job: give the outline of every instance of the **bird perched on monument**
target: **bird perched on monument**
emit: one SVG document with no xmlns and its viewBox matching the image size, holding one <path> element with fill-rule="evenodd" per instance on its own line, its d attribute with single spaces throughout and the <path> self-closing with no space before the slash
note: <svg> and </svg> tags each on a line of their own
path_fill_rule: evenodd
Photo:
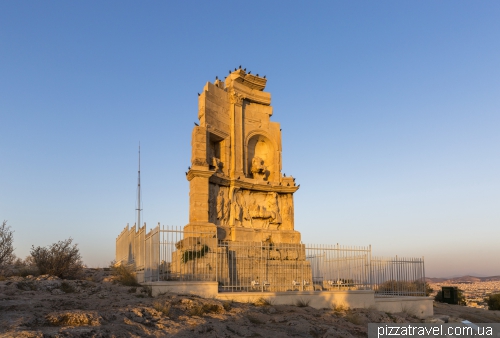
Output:
<svg viewBox="0 0 500 338">
<path fill-rule="evenodd" d="M 198 93 L 198 97 L 199 96 L 202 94 Z"/>
<path fill-rule="evenodd" d="M 194 124 L 195 126 L 199 126 L 199 123 L 198 125 L 195 121 Z"/>
</svg>

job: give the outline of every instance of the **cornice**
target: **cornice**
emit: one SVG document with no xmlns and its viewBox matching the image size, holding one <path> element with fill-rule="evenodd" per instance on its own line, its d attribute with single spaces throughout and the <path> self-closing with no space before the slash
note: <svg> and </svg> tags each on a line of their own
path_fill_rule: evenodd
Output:
<svg viewBox="0 0 500 338">
<path fill-rule="evenodd" d="M 209 182 L 224 186 L 231 186 L 244 189 L 250 190 L 267 192 L 288 193 L 293 193 L 297 191 L 300 187 L 293 185 L 287 186 L 283 185 L 279 185 L 279 183 L 267 182 L 250 182 L 250 179 L 246 180 L 231 179 L 227 177 L 223 177 L 218 175 L 212 175 Z"/>
<path fill-rule="evenodd" d="M 197 177 L 201 177 L 208 178 L 212 176 L 215 172 L 214 170 L 202 169 L 195 169 L 191 168 L 187 173 L 187 177 L 188 181 L 190 181 L 194 178 Z"/>
</svg>

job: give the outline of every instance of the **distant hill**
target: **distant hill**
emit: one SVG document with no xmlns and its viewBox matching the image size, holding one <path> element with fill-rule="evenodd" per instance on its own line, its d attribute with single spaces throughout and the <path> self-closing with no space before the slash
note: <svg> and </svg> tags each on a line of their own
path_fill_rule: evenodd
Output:
<svg viewBox="0 0 500 338">
<path fill-rule="evenodd" d="M 482 277 L 468 276 L 470 275 L 466 276 L 450 278 L 435 278 L 427 277 L 426 280 L 427 282 L 436 283 L 473 283 L 477 282 L 494 281 L 500 281 L 500 275 L 496 276 Z"/>
</svg>

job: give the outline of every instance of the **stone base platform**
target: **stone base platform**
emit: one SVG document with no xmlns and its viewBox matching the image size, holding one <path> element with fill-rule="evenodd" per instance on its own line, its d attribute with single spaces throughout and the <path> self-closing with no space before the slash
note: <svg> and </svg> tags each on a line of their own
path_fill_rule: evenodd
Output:
<svg viewBox="0 0 500 338">
<path fill-rule="evenodd" d="M 374 291 L 370 290 L 360 290 L 320 291 L 257 292 L 218 292 L 218 282 L 194 282 L 160 281 L 161 282 L 143 283 L 152 288 L 152 295 L 155 297 L 162 293 L 169 292 L 188 294 L 192 294 L 208 298 L 215 298 L 223 300 L 230 300 L 238 302 L 254 302 L 261 298 L 267 299 L 273 304 L 279 305 L 281 304 L 294 305 L 298 302 L 308 302 L 310 307 L 317 308 L 332 308 L 339 306 L 350 308 L 372 308 L 389 313 L 408 312 L 420 318 L 425 318 L 433 315 L 433 297 L 375 297 Z"/>
</svg>

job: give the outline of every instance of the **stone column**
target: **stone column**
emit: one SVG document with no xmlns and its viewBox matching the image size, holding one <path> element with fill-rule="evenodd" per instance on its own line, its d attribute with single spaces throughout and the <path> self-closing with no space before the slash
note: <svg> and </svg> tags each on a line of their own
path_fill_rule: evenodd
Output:
<svg viewBox="0 0 500 338">
<path fill-rule="evenodd" d="M 243 98 L 238 92 L 233 92 L 230 96 L 230 113 L 231 123 L 230 127 L 231 131 L 231 155 L 230 153 L 231 163 L 230 178 L 233 179 L 237 178 L 239 176 L 243 177 L 243 110 L 242 106 L 243 102 Z"/>
</svg>

